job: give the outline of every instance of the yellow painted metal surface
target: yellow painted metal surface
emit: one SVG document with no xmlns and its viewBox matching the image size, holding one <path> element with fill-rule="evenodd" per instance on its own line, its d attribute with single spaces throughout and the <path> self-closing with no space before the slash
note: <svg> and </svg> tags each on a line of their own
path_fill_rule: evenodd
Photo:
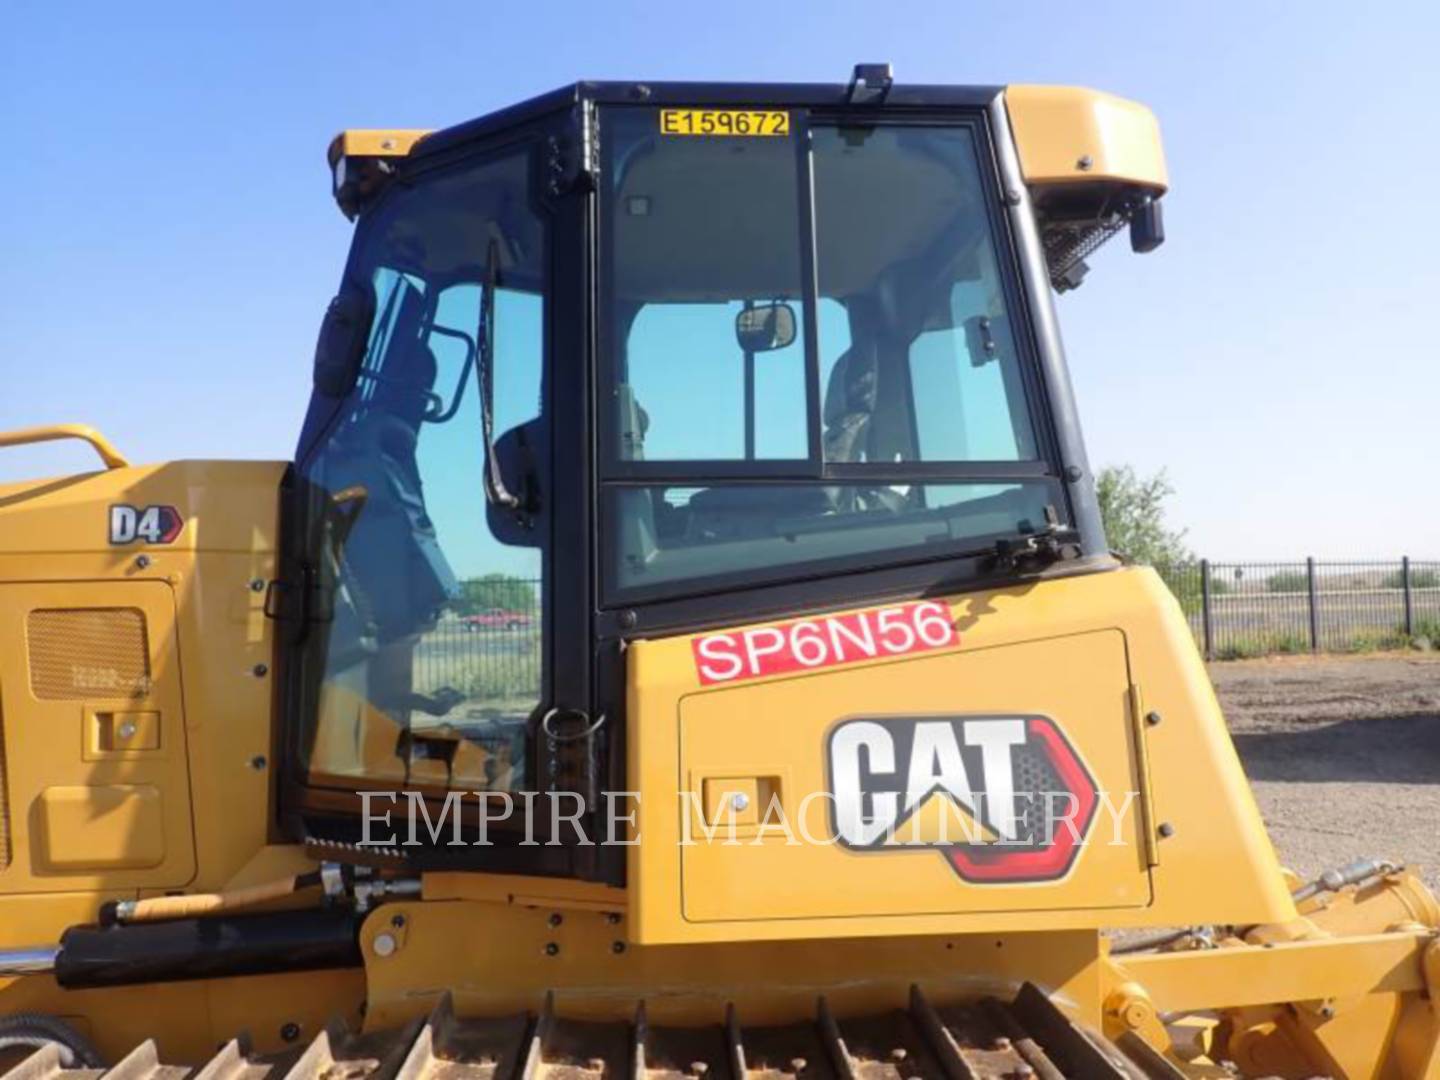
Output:
<svg viewBox="0 0 1440 1080">
<path fill-rule="evenodd" d="M 1167 189 L 1169 181 L 1156 116 L 1144 105 L 1109 94 L 1084 88 L 1055 86 L 1011 85 L 1005 91 L 1005 100 L 1022 172 L 1027 184 L 1037 187 L 1106 181 L 1138 186 L 1159 193 Z"/>
<path fill-rule="evenodd" d="M 75 439 L 87 442 L 94 448 L 107 468 L 123 468 L 129 466 L 129 461 L 106 437 L 93 427 L 81 424 L 57 424 L 31 427 L 0 433 L 0 447 L 15 446 L 66 439 Z"/>
<path fill-rule="evenodd" d="M 332 167 L 343 157 L 405 157 L 421 139 L 430 133 L 430 129 L 348 129 L 336 135 L 327 148 L 327 159 Z"/>
<path fill-rule="evenodd" d="M 13 830 L 11 864 L 0 872 L 0 914 L 6 895 L 29 892 L 70 892 L 79 889 L 169 889 L 188 885 L 196 871 L 184 703 L 177 655 L 174 594 L 169 582 L 149 580 L 0 582 L 0 657 L 0 706 L 5 718 L 7 785 L 13 818 L 29 826 Z M 126 754 L 86 754 L 97 713 L 135 710 L 154 713 L 158 725 L 156 749 Z M 104 540 L 104 507 L 97 507 L 92 534 Z"/>
<path fill-rule="evenodd" d="M 955 648 L 719 686 L 701 685 L 692 638 L 637 642 L 629 651 L 629 783 L 642 794 L 636 820 L 641 842 L 628 851 L 633 930 L 638 941 L 653 943 L 1003 931 L 1218 921 L 1255 924 L 1291 917 L 1295 912 L 1179 605 L 1151 570 L 1119 570 L 955 597 L 948 604 L 961 638 Z M 1099 813 L 1070 871 L 1056 880 L 1006 884 L 963 881 L 934 849 L 854 851 L 823 840 L 835 838 L 826 816 L 826 789 L 826 739 L 840 722 L 854 717 L 1046 715 L 1065 733 L 1114 810 Z M 724 830 L 707 838 L 686 810 L 702 804 L 705 780 L 726 777 L 775 783 L 798 843 L 771 828 L 740 844 Z M 1139 698 L 1164 721 L 1147 729 L 1141 755 L 1132 710 Z M 1152 849 L 1139 833 L 1146 820 L 1157 830 Z"/>
<path fill-rule="evenodd" d="M 877 938 L 849 940 L 662 947 L 637 946 L 623 913 L 534 904 L 474 901 L 387 904 L 368 918 L 361 932 L 367 975 L 367 1031 L 391 1027 L 426 1012 L 446 989 L 455 995 L 457 1010 L 467 1014 L 499 1014 L 540 1007 L 547 991 L 554 991 L 557 1013 L 578 1018 L 629 1020 L 642 996 L 651 1021 L 668 1024 L 721 1022 L 727 1002 L 735 1002 L 745 1023 L 777 1023 L 814 1015 L 816 995 L 823 991 L 839 1015 L 904 1007 L 911 984 L 918 981 L 937 1002 L 1012 991 L 1028 978 L 1048 987 L 1091 1024 L 1099 1024 L 1100 964 L 1096 937 L 1088 933 L 1018 934 L 1005 936 Z M 384 950 L 374 948 L 378 936 L 389 937 Z"/>
<path fill-rule="evenodd" d="M 165 806 L 160 788 L 151 784 L 100 784 L 92 782 L 81 786 L 51 786 L 39 793 L 32 819 L 32 866 L 42 873 L 59 874 L 88 871 L 147 869 L 159 866 L 166 858 Z"/>
<path fill-rule="evenodd" d="M 3 718 L 13 857 L 0 874 L 0 948 L 54 943 L 68 926 L 93 922 L 101 902 L 177 890 L 200 891 L 247 885 L 314 868 L 297 847 L 269 847 L 273 625 L 263 614 L 265 583 L 274 577 L 278 490 L 286 465 L 266 462 L 173 462 L 0 486 L 0 714 Z M 348 970 L 145 987 L 143 991 L 60 991 L 48 976 L 0 980 L 0 1014 L 39 1010 L 73 1019 L 112 1061 L 152 1035 L 175 1060 L 203 1060 L 219 1039 L 247 1029 L 261 1048 L 282 1049 L 281 1028 L 294 1022 L 307 1039 L 332 1015 L 356 1014 L 363 996 L 363 973 Z M 184 524 L 171 544 L 108 544 L 108 509 L 115 505 L 176 507 Z M 42 647 L 42 672 L 32 671 L 31 631 L 53 635 Z M 128 611 L 121 617 L 67 617 L 76 612 Z M 133 662 L 135 641 L 143 642 L 143 664 Z M 144 634 L 131 633 L 138 611 Z M 90 654 L 103 662 L 76 665 Z"/>
</svg>

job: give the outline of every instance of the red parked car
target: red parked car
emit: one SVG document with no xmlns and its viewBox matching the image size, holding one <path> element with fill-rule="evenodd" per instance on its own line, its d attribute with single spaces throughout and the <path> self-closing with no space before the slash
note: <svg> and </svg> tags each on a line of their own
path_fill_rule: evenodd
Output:
<svg viewBox="0 0 1440 1080">
<path fill-rule="evenodd" d="M 483 612 L 462 616 L 460 621 L 467 631 L 476 631 L 484 629 L 497 629 L 516 630 L 528 627 L 533 619 L 528 613 L 498 608 L 493 608 Z"/>
</svg>

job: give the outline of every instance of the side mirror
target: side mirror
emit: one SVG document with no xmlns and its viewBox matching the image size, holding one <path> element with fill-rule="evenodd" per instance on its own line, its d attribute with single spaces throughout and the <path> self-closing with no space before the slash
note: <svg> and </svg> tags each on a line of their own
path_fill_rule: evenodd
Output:
<svg viewBox="0 0 1440 1080">
<path fill-rule="evenodd" d="M 324 316 L 316 344 L 312 381 L 315 389 L 326 396 L 337 398 L 345 396 L 356 382 L 368 339 L 372 315 L 371 295 L 368 288 L 346 287 L 332 299 Z"/>
<path fill-rule="evenodd" d="M 738 313 L 735 325 L 736 339 L 739 346 L 746 353 L 766 352 L 785 348 L 794 342 L 796 335 L 796 318 L 793 308 L 787 303 L 776 301 L 771 303 L 753 306 Z"/>
</svg>

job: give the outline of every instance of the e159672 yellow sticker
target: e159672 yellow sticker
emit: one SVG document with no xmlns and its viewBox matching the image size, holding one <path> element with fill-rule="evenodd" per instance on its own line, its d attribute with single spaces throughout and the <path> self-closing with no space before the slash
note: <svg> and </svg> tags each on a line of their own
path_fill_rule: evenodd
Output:
<svg viewBox="0 0 1440 1080">
<path fill-rule="evenodd" d="M 784 110 L 697 109 L 662 109 L 660 113 L 660 130 L 663 135 L 684 136 L 784 136 L 790 134 L 790 115 Z"/>
</svg>

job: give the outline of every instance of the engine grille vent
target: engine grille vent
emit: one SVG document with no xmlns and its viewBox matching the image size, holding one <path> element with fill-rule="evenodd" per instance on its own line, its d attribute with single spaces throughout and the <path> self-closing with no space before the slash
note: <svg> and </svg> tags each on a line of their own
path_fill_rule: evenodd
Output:
<svg viewBox="0 0 1440 1080">
<path fill-rule="evenodd" d="M 138 699 L 148 696 L 151 684 L 146 622 L 142 610 L 121 607 L 84 609 L 38 609 L 30 612 L 26 623 L 31 686 L 37 698 L 49 700 Z"/>
</svg>

